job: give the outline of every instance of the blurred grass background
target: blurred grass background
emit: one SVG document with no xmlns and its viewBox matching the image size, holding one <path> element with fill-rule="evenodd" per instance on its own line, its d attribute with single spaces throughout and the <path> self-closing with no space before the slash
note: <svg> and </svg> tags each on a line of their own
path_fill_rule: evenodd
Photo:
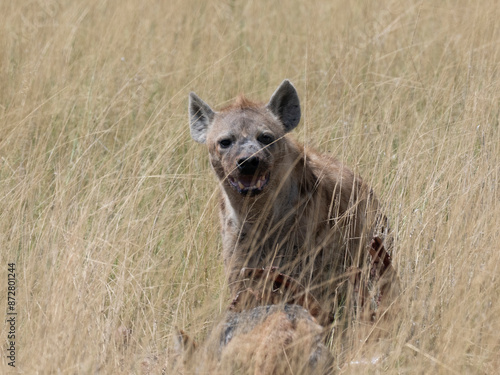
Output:
<svg viewBox="0 0 500 375">
<path fill-rule="evenodd" d="M 217 109 L 241 92 L 265 102 L 283 79 L 288 77 L 299 90 L 304 118 L 293 136 L 310 146 L 337 156 L 372 184 L 385 206 L 397 239 L 395 259 L 403 284 L 398 319 L 390 329 L 390 341 L 383 348 L 384 359 L 374 364 L 354 365 L 365 348 L 359 341 L 334 342 L 331 349 L 345 373 L 495 373 L 500 366 L 500 250 L 500 139 L 499 122 L 500 100 L 500 5 L 495 1 L 411 1 L 395 0 L 346 2 L 289 0 L 270 2 L 176 0 L 144 2 L 135 0 L 112 1 L 26 0 L 0 3 L 0 276 L 0 299 L 7 309 L 7 263 L 17 263 L 17 368 L 8 368 L 5 354 L 0 359 L 1 372 L 74 374 L 159 372 L 169 356 L 173 326 L 180 326 L 201 340 L 230 302 L 223 276 L 216 196 L 218 187 L 209 166 L 206 149 L 190 140 L 187 113 L 187 93 L 192 90 Z M 0 325 L 1 346 L 6 349 L 8 325 Z"/>
</svg>

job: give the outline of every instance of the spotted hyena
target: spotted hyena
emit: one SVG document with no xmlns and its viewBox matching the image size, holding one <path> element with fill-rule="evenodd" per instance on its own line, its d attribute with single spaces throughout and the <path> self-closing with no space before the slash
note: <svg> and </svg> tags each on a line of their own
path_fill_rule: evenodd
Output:
<svg viewBox="0 0 500 375">
<path fill-rule="evenodd" d="M 193 140 L 207 145 L 211 164 L 220 183 L 220 213 L 222 228 L 223 256 L 228 282 L 233 295 L 242 289 L 242 268 L 274 268 L 296 280 L 318 300 L 326 314 L 319 319 L 322 324 L 330 322 L 338 304 L 347 302 L 349 270 L 363 269 L 369 257 L 369 243 L 375 235 L 385 239 L 385 248 L 390 249 L 385 234 L 387 230 L 385 217 L 380 213 L 378 201 L 370 187 L 349 169 L 334 158 L 305 148 L 287 135 L 300 123 L 301 111 L 297 91 L 289 80 L 284 80 L 266 104 L 254 103 L 241 96 L 229 107 L 215 111 L 192 92 L 189 97 L 190 130 Z"/>
</svg>

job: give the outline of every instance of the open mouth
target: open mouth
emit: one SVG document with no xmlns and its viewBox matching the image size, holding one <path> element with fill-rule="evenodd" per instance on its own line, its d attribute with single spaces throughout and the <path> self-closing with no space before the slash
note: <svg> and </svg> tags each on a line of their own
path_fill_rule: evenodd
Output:
<svg viewBox="0 0 500 375">
<path fill-rule="evenodd" d="M 266 174 L 259 176 L 251 175 L 247 176 L 243 175 L 236 179 L 231 176 L 228 176 L 228 180 L 230 185 L 237 190 L 240 194 L 245 195 L 256 195 L 260 193 L 268 183 L 270 174 L 268 171 Z"/>
</svg>

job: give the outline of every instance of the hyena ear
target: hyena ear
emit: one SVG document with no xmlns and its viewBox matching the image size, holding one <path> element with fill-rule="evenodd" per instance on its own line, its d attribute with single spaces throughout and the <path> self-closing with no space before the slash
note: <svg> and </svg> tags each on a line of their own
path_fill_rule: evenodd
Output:
<svg viewBox="0 0 500 375">
<path fill-rule="evenodd" d="M 285 79 L 273 94 L 267 106 L 268 109 L 281 120 L 285 128 L 286 132 L 293 130 L 298 124 L 300 120 L 301 114 L 299 98 L 296 89 L 289 80 Z"/>
<path fill-rule="evenodd" d="M 189 106 L 190 128 L 191 135 L 193 139 L 197 142 L 201 143 L 205 143 L 206 139 L 206 135 L 209 127 L 213 119 L 215 114 L 208 104 L 207 104 L 202 100 L 192 91 L 189 95 Z"/>
</svg>

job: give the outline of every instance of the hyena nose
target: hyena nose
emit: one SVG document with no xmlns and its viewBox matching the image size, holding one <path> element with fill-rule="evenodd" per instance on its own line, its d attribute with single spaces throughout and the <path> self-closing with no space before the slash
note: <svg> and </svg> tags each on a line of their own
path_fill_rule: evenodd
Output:
<svg viewBox="0 0 500 375">
<path fill-rule="evenodd" d="M 241 174 L 246 175 L 253 175 L 257 171 L 259 164 L 260 161 L 258 157 L 254 156 L 252 157 L 246 158 L 242 158 L 238 160 L 237 161 L 237 167 Z"/>
</svg>

